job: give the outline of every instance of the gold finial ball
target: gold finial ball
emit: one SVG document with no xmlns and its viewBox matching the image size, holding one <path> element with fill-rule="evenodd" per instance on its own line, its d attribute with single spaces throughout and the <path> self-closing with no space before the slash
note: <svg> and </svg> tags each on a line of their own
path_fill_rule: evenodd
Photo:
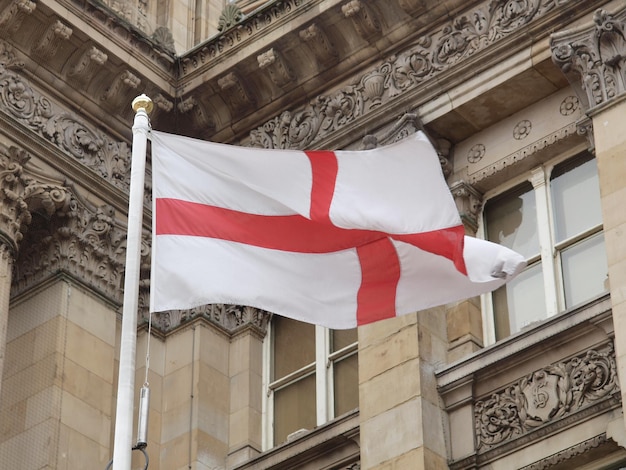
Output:
<svg viewBox="0 0 626 470">
<path fill-rule="evenodd" d="M 132 109 L 137 113 L 141 108 L 145 109 L 146 113 L 150 114 L 153 109 L 153 102 L 147 95 L 143 94 L 134 99 L 132 102 Z"/>
</svg>

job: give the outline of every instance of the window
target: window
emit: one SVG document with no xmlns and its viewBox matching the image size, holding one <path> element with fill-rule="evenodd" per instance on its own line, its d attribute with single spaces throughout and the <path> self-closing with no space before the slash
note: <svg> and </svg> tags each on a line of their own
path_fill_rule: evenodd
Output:
<svg viewBox="0 0 626 470">
<path fill-rule="evenodd" d="M 357 330 L 331 330 L 275 315 L 269 327 L 268 340 L 265 344 L 265 365 L 264 369 L 266 389 L 264 408 L 265 416 L 264 449 L 286 442 L 289 435 L 301 429 L 311 429 L 332 419 L 358 407 L 358 373 Z"/>
<path fill-rule="evenodd" d="M 487 202 L 484 212 L 484 231 L 486 238 L 513 249 L 526 257 L 528 266 L 516 279 L 489 295 L 488 308 L 491 314 L 487 322 L 486 337 L 497 340 L 515 333 L 533 323 L 585 302 L 607 291 L 607 266 L 602 229 L 600 198 L 596 160 L 586 153 L 554 166 L 538 168 L 532 171 L 530 180 Z"/>
</svg>

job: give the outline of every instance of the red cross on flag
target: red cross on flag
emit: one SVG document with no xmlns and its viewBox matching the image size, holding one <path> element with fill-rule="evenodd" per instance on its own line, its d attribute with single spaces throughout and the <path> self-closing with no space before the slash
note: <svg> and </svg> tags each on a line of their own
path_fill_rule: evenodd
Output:
<svg viewBox="0 0 626 470">
<path fill-rule="evenodd" d="M 365 151 L 311 151 L 255 149 L 208 142 L 152 131 L 153 225 L 151 311 L 191 308 L 210 303 L 225 303 L 252 306 L 295 319 L 338 329 L 352 327 L 475 296 L 499 287 L 522 270 L 526 263 L 520 255 L 499 245 L 465 236 L 457 209 L 442 173 L 438 156 L 426 137 L 420 132 L 392 145 Z"/>
</svg>

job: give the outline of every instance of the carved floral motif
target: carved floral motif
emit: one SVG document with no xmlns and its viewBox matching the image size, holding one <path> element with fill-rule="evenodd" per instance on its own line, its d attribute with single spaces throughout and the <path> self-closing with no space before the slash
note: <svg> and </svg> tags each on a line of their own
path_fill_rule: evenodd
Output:
<svg viewBox="0 0 626 470">
<path fill-rule="evenodd" d="M 476 436 L 476 449 L 483 451 L 523 435 L 548 422 L 556 420 L 619 392 L 614 350 L 611 344 L 604 351 L 590 350 L 580 356 L 554 364 L 532 373 L 509 386 L 474 404 L 474 417 Z"/>
<path fill-rule="evenodd" d="M 376 108 L 381 102 L 393 99 L 415 88 L 424 81 L 442 73 L 512 33 L 521 27 L 557 8 L 561 4 L 552 0 L 492 0 L 491 2 L 455 19 L 434 34 L 421 37 L 413 47 L 402 53 L 391 57 L 350 85 L 328 96 L 320 95 L 302 108 L 294 111 L 286 111 L 270 120 L 250 133 L 250 145 L 267 148 L 310 148 L 318 141 Z M 351 1 L 344 4 L 348 12 L 358 9 L 364 2 Z M 196 55 L 188 60 L 198 66 L 205 60 Z"/>
</svg>

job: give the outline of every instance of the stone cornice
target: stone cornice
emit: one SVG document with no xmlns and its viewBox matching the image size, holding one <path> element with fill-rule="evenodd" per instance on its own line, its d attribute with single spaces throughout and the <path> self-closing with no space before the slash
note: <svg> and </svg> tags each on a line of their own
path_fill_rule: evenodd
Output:
<svg viewBox="0 0 626 470">
<path fill-rule="evenodd" d="M 610 13 L 604 10 L 597 10 L 594 15 L 592 24 L 582 26 L 578 28 L 553 34 L 551 38 L 552 59 L 561 68 L 576 91 L 584 109 L 590 114 L 594 113 L 595 108 L 604 106 L 626 92 L 626 7 L 614 13 Z"/>
<path fill-rule="evenodd" d="M 457 75 L 460 63 L 472 63 L 473 75 L 482 67 L 491 66 L 488 62 L 481 65 L 476 59 L 491 49 L 522 47 L 519 40 L 512 44 L 511 39 L 526 29 L 532 29 L 535 22 L 545 27 L 545 21 L 555 21 L 569 7 L 568 2 L 555 2 L 551 0 L 535 0 L 527 2 L 514 2 L 514 8 L 506 9 L 503 2 L 487 2 L 464 13 L 435 30 L 421 36 L 412 46 L 384 61 L 363 75 L 353 77 L 350 84 L 328 95 L 320 95 L 304 106 L 284 112 L 251 131 L 248 140 L 249 145 L 266 148 L 313 148 L 328 140 L 332 136 L 367 120 L 367 115 L 375 113 L 382 106 L 388 108 L 415 95 L 422 87 L 436 79 L 440 81 L 454 69 Z"/>
</svg>

